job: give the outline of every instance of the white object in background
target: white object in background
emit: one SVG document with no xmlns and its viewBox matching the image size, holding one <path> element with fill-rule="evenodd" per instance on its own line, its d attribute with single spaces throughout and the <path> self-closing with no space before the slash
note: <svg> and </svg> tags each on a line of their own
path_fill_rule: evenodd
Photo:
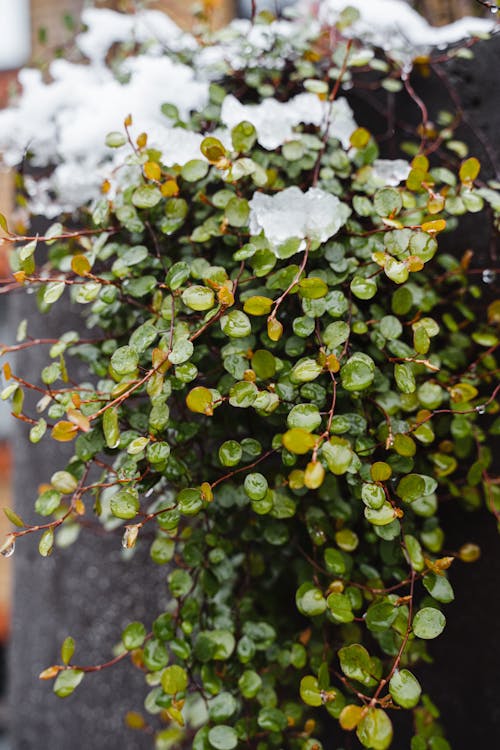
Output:
<svg viewBox="0 0 500 750">
<path fill-rule="evenodd" d="M 30 7 L 29 0 L 0 0 L 0 23 L 1 33 L 0 56 L 0 71 L 10 70 L 18 68 L 25 64 L 29 58 L 31 52 Z"/>
</svg>

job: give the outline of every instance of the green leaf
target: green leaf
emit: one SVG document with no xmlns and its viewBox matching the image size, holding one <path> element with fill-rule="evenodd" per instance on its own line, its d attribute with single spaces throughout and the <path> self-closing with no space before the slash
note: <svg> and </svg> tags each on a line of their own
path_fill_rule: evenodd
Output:
<svg viewBox="0 0 500 750">
<path fill-rule="evenodd" d="M 190 277 L 191 271 L 189 264 L 184 261 L 180 261 L 173 264 L 168 271 L 165 280 L 166 285 L 173 291 L 180 289 Z"/>
<path fill-rule="evenodd" d="M 194 159 L 187 162 L 182 166 L 181 173 L 182 177 L 188 182 L 196 182 L 201 180 L 207 175 L 209 167 L 206 161 Z"/>
<path fill-rule="evenodd" d="M 265 707 L 259 710 L 257 717 L 257 723 L 260 728 L 270 732 L 279 732 L 284 730 L 288 725 L 287 718 L 283 711 L 274 707 Z"/>
<path fill-rule="evenodd" d="M 290 378 L 291 382 L 296 384 L 310 382 L 316 379 L 322 372 L 323 368 L 315 359 L 305 358 L 298 361 L 293 368 L 290 374 Z"/>
<path fill-rule="evenodd" d="M 415 393 L 417 386 L 411 365 L 405 362 L 401 364 L 394 364 L 394 379 L 401 393 Z"/>
<path fill-rule="evenodd" d="M 244 312 L 254 316 L 267 315 L 271 312 L 273 301 L 271 298 L 259 295 L 255 295 L 246 299 L 243 308 Z"/>
<path fill-rule="evenodd" d="M 327 597 L 327 604 L 334 621 L 340 623 L 346 623 L 354 621 L 354 615 L 352 609 L 352 604 L 350 598 L 346 594 L 334 592 Z"/>
<path fill-rule="evenodd" d="M 8 228 L 8 224 L 6 218 L 3 214 L 0 214 L 0 227 L 4 232 L 8 234 L 9 233 Z"/>
<path fill-rule="evenodd" d="M 373 200 L 375 209 L 378 215 L 382 217 L 393 217 L 399 213 L 403 205 L 401 194 L 395 188 L 387 187 L 377 191 L 374 196 Z"/>
<path fill-rule="evenodd" d="M 250 151 L 254 145 L 257 138 L 257 132 L 253 124 L 247 121 L 242 121 L 232 129 L 231 134 L 233 149 L 239 153 L 244 153 Z"/>
<path fill-rule="evenodd" d="M 299 281 L 298 288 L 299 295 L 303 298 L 308 299 L 319 299 L 325 297 L 328 291 L 328 286 L 321 278 L 311 277 L 304 278 Z"/>
<path fill-rule="evenodd" d="M 46 305 L 52 304 L 58 300 L 62 295 L 66 286 L 64 281 L 59 281 L 55 282 L 50 282 L 46 287 L 43 296 L 43 300 Z"/>
<path fill-rule="evenodd" d="M 22 518 L 10 508 L 4 506 L 3 510 L 5 515 L 11 523 L 13 523 L 16 527 L 20 528 L 24 528 L 26 525 Z"/>
<path fill-rule="evenodd" d="M 184 488 L 177 496 L 177 506 L 179 510 L 183 515 L 192 516 L 196 515 L 201 510 L 203 506 L 202 494 L 200 488 Z"/>
<path fill-rule="evenodd" d="M 312 432 L 318 428 L 323 420 L 317 406 L 313 404 L 304 403 L 302 404 L 298 404 L 291 409 L 287 417 L 287 424 L 289 428 L 299 428 Z"/>
<path fill-rule="evenodd" d="M 244 488 L 246 493 L 251 500 L 257 501 L 262 499 L 268 493 L 268 483 L 266 478 L 261 474 L 257 472 L 253 472 L 246 476 L 244 482 Z"/>
<path fill-rule="evenodd" d="M 323 333 L 323 340 L 329 349 L 335 349 L 345 342 L 349 338 L 350 328 L 346 322 L 342 321 L 336 321 L 329 324 Z"/>
<path fill-rule="evenodd" d="M 189 392 L 186 398 L 186 404 L 189 410 L 196 413 L 211 415 L 213 412 L 213 395 L 210 390 L 202 386 L 197 386 Z"/>
<path fill-rule="evenodd" d="M 354 455 L 349 441 L 343 438 L 333 436 L 329 441 L 322 444 L 321 449 L 321 454 L 325 461 L 330 472 L 336 475 L 341 475 L 346 473 L 352 462 Z"/>
<path fill-rule="evenodd" d="M 181 692 L 185 692 L 188 684 L 188 676 L 186 670 L 177 665 L 171 665 L 164 670 L 161 680 L 162 687 L 165 692 L 170 695 L 174 695 Z"/>
<path fill-rule="evenodd" d="M 296 604 L 298 609 L 301 614 L 312 617 L 317 616 L 325 612 L 327 608 L 327 602 L 320 589 L 309 583 L 304 583 L 298 588 L 296 595 Z"/>
<path fill-rule="evenodd" d="M 222 330 L 229 338 L 243 338 L 250 335 L 252 330 L 250 321 L 248 317 L 244 312 L 237 310 L 231 310 L 227 315 L 221 316 L 220 325 Z"/>
<path fill-rule="evenodd" d="M 222 692 L 214 697 L 209 706 L 209 718 L 216 723 L 221 723 L 231 718 L 237 710 L 238 706 L 236 700 L 230 692 Z"/>
<path fill-rule="evenodd" d="M 262 380 L 266 380 L 274 377 L 276 370 L 276 360 L 272 353 L 266 350 L 259 349 L 255 351 L 251 359 L 251 365 L 258 378 Z"/>
<path fill-rule="evenodd" d="M 390 628 L 398 616 L 398 609 L 390 601 L 379 601 L 371 604 L 367 610 L 365 620 L 368 629 L 376 633 L 382 633 Z"/>
<path fill-rule="evenodd" d="M 225 215 L 228 222 L 231 226 L 238 228 L 244 227 L 248 225 L 250 210 L 249 205 L 247 200 L 243 198 L 233 197 L 227 204 L 225 208 Z"/>
<path fill-rule="evenodd" d="M 174 365 L 178 365 L 188 361 L 191 357 L 194 351 L 194 344 L 188 339 L 184 338 L 175 342 L 171 351 L 168 356 L 168 360 Z"/>
<path fill-rule="evenodd" d="M 78 481 L 73 475 L 66 471 L 56 471 L 51 478 L 51 485 L 59 492 L 66 494 L 70 494 L 74 493 L 78 486 Z"/>
<path fill-rule="evenodd" d="M 69 664 L 73 656 L 75 649 L 75 643 L 72 637 L 68 636 L 64 641 L 61 648 L 61 658 L 64 664 L 67 665 Z"/>
<path fill-rule="evenodd" d="M 418 637 L 424 639 L 433 639 L 440 635 L 444 629 L 446 624 L 446 618 L 440 610 L 432 607 L 424 607 L 415 614 L 412 625 L 414 634 Z"/>
<path fill-rule="evenodd" d="M 376 685 L 377 681 L 374 675 L 376 671 L 372 660 L 367 650 L 359 644 L 353 644 L 342 648 L 338 652 L 341 668 L 346 677 L 355 680 L 368 687 Z"/>
<path fill-rule="evenodd" d="M 82 681 L 84 677 L 84 673 L 82 670 L 72 669 L 68 669 L 60 671 L 54 684 L 53 690 L 56 695 L 61 698 L 65 698 L 72 694 L 75 689 Z"/>
<path fill-rule="evenodd" d="M 227 466 L 229 467 L 236 466 L 241 460 L 243 451 L 240 444 L 234 440 L 228 440 L 221 444 L 218 453 L 219 459 L 223 466 Z"/>
<path fill-rule="evenodd" d="M 152 672 L 156 672 L 161 670 L 168 664 L 169 656 L 167 649 L 157 638 L 152 638 L 146 642 L 143 649 L 143 655 L 145 666 Z"/>
<path fill-rule="evenodd" d="M 107 147 L 114 148 L 119 148 L 127 143 L 127 138 L 125 134 L 117 131 L 113 131 L 106 135 L 105 143 Z"/>
<path fill-rule="evenodd" d="M 354 392 L 364 390 L 370 387 L 374 379 L 375 369 L 373 361 L 368 357 L 363 359 L 358 355 L 353 355 L 340 370 L 342 385 L 345 390 Z"/>
<path fill-rule="evenodd" d="M 387 714 L 383 709 L 371 708 L 361 719 L 357 727 L 356 732 L 358 738 L 363 746 L 375 750 L 385 750 L 390 746 L 393 736 L 393 729 L 392 724 Z"/>
<path fill-rule="evenodd" d="M 316 437 L 309 432 L 308 430 L 301 427 L 294 427 L 283 434 L 282 439 L 284 447 L 292 453 L 299 455 L 305 454 L 312 450 L 316 442 Z"/>
<path fill-rule="evenodd" d="M 116 349 L 111 358 L 111 366 L 116 373 L 121 376 L 130 374 L 135 372 L 139 361 L 139 356 L 135 349 L 127 345 L 128 346 L 123 346 Z"/>
<path fill-rule="evenodd" d="M 309 675 L 302 678 L 300 684 L 300 694 L 301 698 L 306 705 L 317 707 L 321 706 L 323 703 L 322 697 L 317 678 Z"/>
<path fill-rule="evenodd" d="M 377 284 L 375 279 L 365 278 L 355 275 L 350 284 L 350 288 L 355 297 L 362 300 L 367 300 L 373 298 L 377 292 Z"/>
<path fill-rule="evenodd" d="M 146 635 L 146 627 L 140 622 L 133 622 L 128 624 L 122 633 L 122 641 L 127 651 L 130 651 L 139 648 L 143 645 Z"/>
<path fill-rule="evenodd" d="M 143 185 L 135 190 L 132 196 L 132 202 L 135 207 L 142 209 L 149 209 L 154 207 L 161 201 L 162 197 L 161 191 L 154 185 Z"/>
<path fill-rule="evenodd" d="M 472 182 L 478 177 L 481 167 L 479 160 L 475 157 L 471 157 L 462 162 L 461 167 L 460 165 L 459 175 L 461 182 Z"/>
<path fill-rule="evenodd" d="M 411 473 L 403 477 L 397 485 L 396 490 L 398 496 L 406 502 L 412 502 L 433 493 L 437 486 L 437 482 L 434 478 L 424 475 Z"/>
<path fill-rule="evenodd" d="M 45 530 L 40 538 L 40 541 L 38 545 L 38 550 L 42 557 L 47 557 L 51 554 L 54 547 L 54 528 L 46 529 Z"/>
<path fill-rule="evenodd" d="M 258 673 L 253 670 L 245 670 L 237 682 L 242 695 L 248 699 L 255 697 L 260 691 L 262 684 L 262 679 Z"/>
<path fill-rule="evenodd" d="M 111 497 L 110 504 L 110 508 L 113 515 L 118 518 L 125 520 L 131 520 L 136 516 L 140 509 L 138 493 L 137 488 L 124 488 L 120 490 Z"/>
<path fill-rule="evenodd" d="M 445 576 L 430 572 L 425 575 L 422 582 L 424 586 L 433 598 L 442 603 L 449 603 L 454 600 L 455 597 L 453 589 L 449 581 Z"/>
<path fill-rule="evenodd" d="M 210 163 L 216 163 L 226 155 L 225 147 L 219 139 L 210 136 L 205 138 L 200 145 L 200 150 Z"/>
<path fill-rule="evenodd" d="M 120 431 L 119 424 L 118 409 L 114 407 L 108 407 L 104 413 L 102 418 L 103 430 L 107 447 L 111 449 L 114 449 L 118 447 L 120 442 Z"/>
<path fill-rule="evenodd" d="M 183 303 L 189 308 L 196 311 L 204 311 L 212 308 L 215 303 L 215 296 L 213 291 L 209 287 L 198 285 L 192 285 L 183 291 L 182 298 Z"/>
<path fill-rule="evenodd" d="M 386 501 L 380 508 L 374 509 L 367 506 L 364 510 L 364 515 L 367 521 L 375 526 L 385 526 L 393 522 L 396 517 L 396 512 L 390 503 Z"/>
<path fill-rule="evenodd" d="M 238 744 L 238 736 L 235 729 L 233 727 L 226 725 L 219 725 L 210 729 L 208 733 L 208 740 L 211 746 L 216 750 L 234 750 Z"/>
<path fill-rule="evenodd" d="M 129 344 L 139 355 L 148 349 L 158 336 L 158 332 L 155 327 L 148 323 L 144 323 L 135 330 L 130 337 Z"/>
<path fill-rule="evenodd" d="M 422 690 L 418 681 L 414 675 L 407 669 L 404 669 L 395 671 L 389 683 L 389 691 L 394 701 L 399 705 L 407 709 L 412 708 L 418 704 Z"/>
<path fill-rule="evenodd" d="M 62 493 L 54 489 L 48 489 L 41 494 L 37 499 L 35 503 L 35 511 L 43 516 L 48 516 L 55 512 L 61 503 Z"/>
<path fill-rule="evenodd" d="M 42 438 L 45 434 L 47 429 L 47 423 L 44 418 L 40 418 L 36 424 L 31 428 L 29 435 L 30 442 L 34 444 L 38 443 Z"/>
<path fill-rule="evenodd" d="M 377 510 L 382 507 L 386 499 L 385 493 L 383 487 L 377 484 L 371 483 L 363 483 L 361 490 L 362 501 L 370 508 Z"/>
</svg>

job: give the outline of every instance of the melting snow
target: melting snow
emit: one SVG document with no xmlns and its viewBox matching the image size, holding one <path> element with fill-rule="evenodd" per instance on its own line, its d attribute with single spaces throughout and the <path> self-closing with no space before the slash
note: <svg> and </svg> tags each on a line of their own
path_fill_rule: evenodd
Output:
<svg viewBox="0 0 500 750">
<path fill-rule="evenodd" d="M 464 39 L 474 33 L 487 33 L 493 30 L 495 24 L 490 20 L 471 17 L 466 17 L 446 26 L 436 27 L 430 25 L 422 16 L 401 0 L 336 0 L 323 0 L 312 4 L 318 7 L 318 18 L 323 23 L 335 23 L 341 11 L 348 6 L 353 7 L 360 12 L 360 19 L 344 31 L 349 35 L 365 39 L 387 51 L 411 60 L 416 54 L 430 50 L 433 46 L 448 45 Z M 306 14 L 310 12 L 311 0 L 303 0 L 302 7 Z"/>
<path fill-rule="evenodd" d="M 326 123 L 329 111 L 330 135 L 339 139 L 345 148 L 349 148 L 349 137 L 357 127 L 351 108 L 343 97 L 330 104 L 322 102 L 315 94 L 303 93 L 294 97 L 287 102 L 279 102 L 271 97 L 258 104 L 241 104 L 233 95 L 229 95 L 224 99 L 221 115 L 222 122 L 230 129 L 244 120 L 251 122 L 257 130 L 259 144 L 268 150 L 274 150 L 294 137 L 294 128 L 301 123 L 319 126 Z"/>
<path fill-rule="evenodd" d="M 350 214 L 350 208 L 333 195 L 317 188 L 310 188 L 305 194 L 296 185 L 283 190 L 275 195 L 267 195 L 261 192 L 256 192 L 250 202 L 250 217 L 249 226 L 251 235 L 257 235 L 262 231 L 272 250 L 279 256 L 279 248 L 288 240 L 296 238 L 303 240 L 298 249 L 303 251 L 306 247 L 305 238 L 322 243 L 337 233 L 347 220 Z"/>
<path fill-rule="evenodd" d="M 410 164 L 402 159 L 389 160 L 387 159 L 376 159 L 372 166 L 372 178 L 383 186 L 397 186 L 404 180 L 406 180 L 411 170 Z"/>
</svg>

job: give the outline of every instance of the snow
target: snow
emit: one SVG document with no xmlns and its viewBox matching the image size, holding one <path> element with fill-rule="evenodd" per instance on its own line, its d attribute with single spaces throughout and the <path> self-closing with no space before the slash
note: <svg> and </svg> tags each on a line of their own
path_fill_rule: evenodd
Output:
<svg viewBox="0 0 500 750">
<path fill-rule="evenodd" d="M 374 180 L 382 186 L 398 186 L 402 181 L 406 180 L 411 170 L 410 164 L 402 159 L 388 160 L 390 159 L 376 159 L 372 166 L 372 180 Z"/>
<path fill-rule="evenodd" d="M 120 43 L 134 41 L 138 44 L 150 44 L 149 53 L 161 53 L 164 49 L 177 51 L 183 49 L 194 49 L 198 46 L 193 36 L 184 32 L 165 14 L 159 11 L 144 11 L 133 14 L 120 14 L 108 9 L 87 8 L 82 13 L 82 21 L 88 29 L 77 37 L 77 45 L 81 52 L 93 63 L 103 63 L 108 52 L 113 45 Z"/>
<path fill-rule="evenodd" d="M 320 101 L 316 95 L 304 93 L 297 96 L 286 102 L 279 102 L 272 98 L 266 99 L 259 104 L 242 105 L 233 95 L 226 96 L 222 105 L 221 118 L 222 122 L 230 129 L 245 120 L 253 124 L 256 129 L 259 143 L 267 150 L 274 150 L 293 137 L 293 128 L 301 123 L 308 124 L 320 125 L 323 118 L 323 108 Z"/>
<path fill-rule="evenodd" d="M 336 234 L 345 223 L 350 214 L 350 208 L 335 196 L 319 188 L 310 188 L 305 194 L 297 186 L 291 186 L 274 195 L 268 195 L 257 191 L 249 202 L 250 208 L 249 226 L 251 235 L 257 235 L 263 232 L 273 252 L 280 257 L 280 247 L 288 240 L 296 238 L 302 240 L 298 250 L 305 250 L 306 238 L 316 242 L 323 243 Z"/>
<path fill-rule="evenodd" d="M 345 149 L 350 148 L 350 137 L 354 131 L 358 126 L 354 118 L 352 110 L 346 99 L 341 97 L 337 99 L 329 105 L 325 103 L 325 108 L 332 107 L 328 115 L 330 123 L 329 132 L 330 136 L 337 138 Z"/>
<path fill-rule="evenodd" d="M 258 104 L 243 105 L 232 95 L 226 96 L 222 105 L 221 118 L 225 126 L 230 129 L 244 120 L 251 122 L 256 129 L 259 143 L 267 150 L 273 150 L 280 147 L 287 141 L 294 138 L 294 128 L 301 123 L 319 126 L 326 125 L 329 112 L 330 135 L 339 139 L 345 148 L 349 148 L 349 137 L 357 127 L 351 108 L 343 97 L 330 104 L 321 101 L 316 94 L 304 93 L 294 97 L 287 102 L 279 102 L 271 97 Z"/>
<path fill-rule="evenodd" d="M 209 101 L 209 81 L 247 67 L 280 67 L 290 50 L 300 50 L 318 31 L 320 22 L 333 23 L 346 4 L 356 7 L 362 15 L 349 32 L 359 34 L 410 61 L 416 51 L 458 40 L 471 29 L 482 32 L 493 27 L 490 21 L 468 18 L 446 27 L 432 28 L 402 0 L 323 0 L 319 3 L 303 0 L 301 8 L 308 7 L 307 23 L 300 17 L 266 23 L 237 19 L 221 32 L 214 43 L 200 46 L 193 36 L 182 31 L 165 13 L 150 10 L 124 14 L 105 9 L 86 8 L 82 16 L 87 29 L 77 37 L 77 45 L 88 61 L 85 65 L 57 59 L 50 65 L 50 82 L 44 81 L 39 71 L 27 68 L 19 74 L 23 92 L 15 106 L 0 113 L 0 146 L 5 164 L 18 165 L 28 149 L 33 167 L 52 167 L 52 173 L 37 182 L 27 181 L 35 210 L 51 213 L 70 211 L 99 196 L 103 179 L 110 179 L 113 192 L 128 168 L 121 166 L 131 147 L 114 150 L 105 146 L 106 133 L 122 129 L 125 116 L 132 115 L 131 137 L 146 131 L 149 145 L 161 151 L 167 167 L 201 157 L 200 145 L 205 134 L 178 127 L 160 111 L 164 101 L 177 106 L 180 119 L 188 122 L 191 112 L 201 111 Z M 301 124 L 318 127 L 321 134 L 328 124 L 330 137 L 336 137 L 347 151 L 350 137 L 357 126 L 347 99 L 340 97 L 330 104 L 305 91 L 284 102 L 268 97 L 259 104 L 244 104 L 231 94 L 225 97 L 222 108 L 222 124 L 229 129 L 245 119 L 255 124 L 259 145 L 270 151 L 280 147 L 289 140 L 301 136 L 295 131 Z M 300 239 L 322 237 L 320 216 L 316 228 L 303 217 L 304 205 L 314 218 L 319 206 L 327 206 L 329 226 L 335 228 L 347 209 L 332 196 L 322 197 L 316 189 L 303 195 L 297 188 L 272 197 L 259 193 L 254 197 L 253 227 L 264 229 L 272 245 L 278 248 L 282 232 Z M 397 185 L 407 177 L 408 164 L 402 160 L 376 160 L 371 177 L 381 184 Z M 117 43 L 128 43 L 128 55 L 111 69 L 105 62 L 110 48 Z M 271 231 L 267 217 L 281 205 L 288 219 L 280 230 Z M 292 198 L 298 214 L 294 215 L 283 202 L 287 195 Z M 216 135 L 229 146 L 228 130 L 220 129 Z M 318 7 L 319 19 L 310 18 L 313 7 Z M 133 53 L 134 44 L 140 46 L 140 53 Z M 192 60 L 189 66 L 180 60 Z M 289 234 L 292 227 L 298 234 Z"/>
<path fill-rule="evenodd" d="M 343 32 L 349 35 L 362 38 L 390 52 L 408 59 L 429 50 L 433 47 L 452 44 L 476 33 L 484 34 L 492 31 L 495 25 L 491 20 L 471 17 L 466 17 L 446 26 L 433 27 L 418 13 L 406 3 L 399 0 L 338 0 L 323 0 L 319 3 L 303 0 L 301 6 L 304 13 L 309 14 L 312 7 L 317 7 L 319 21 L 323 23 L 334 24 L 342 10 L 349 6 L 359 11 L 361 17 Z"/>
<path fill-rule="evenodd" d="M 309 17 L 305 23 L 302 18 L 297 22 L 281 19 L 266 23 L 257 21 L 252 24 L 248 19 L 235 19 L 220 32 L 215 45 L 202 47 L 195 56 L 194 63 L 200 77 L 214 79 L 222 75 L 229 74 L 234 70 L 241 70 L 249 68 L 281 68 L 289 54 L 302 45 L 307 45 L 309 39 L 318 35 L 320 28 L 318 22 Z"/>
<path fill-rule="evenodd" d="M 163 151 L 165 164 L 183 163 L 194 158 L 202 158 L 199 148 L 203 135 L 174 127 L 161 111 L 161 103 L 166 102 L 176 105 L 181 119 L 188 119 L 190 112 L 203 108 L 208 103 L 208 82 L 196 80 L 193 68 L 165 56 L 159 57 L 145 54 L 127 58 L 119 70 L 123 83 L 102 62 L 101 56 L 108 45 L 125 34 L 122 19 L 130 26 L 131 18 L 109 11 L 93 10 L 93 24 L 98 27 L 96 16 L 102 13 L 105 22 L 97 35 L 93 32 L 84 45 L 88 54 L 94 56 L 94 62 L 89 65 L 78 65 L 62 59 L 55 60 L 50 67 L 51 82 L 45 83 L 40 72 L 32 69 L 22 70 L 19 77 L 23 93 L 16 107 L 0 112 L 0 141 L 4 162 L 12 166 L 20 163 L 27 148 L 32 154 L 31 162 L 35 167 L 55 166 L 52 178 L 41 183 L 46 194 L 47 212 L 52 199 L 48 191 L 54 190 L 60 198 L 60 206 L 69 211 L 99 195 L 99 186 L 124 158 L 104 145 L 106 133 L 121 129 L 125 118 L 131 113 L 133 121 L 130 131 L 133 138 L 142 132 L 148 133 L 150 145 Z M 43 190 L 32 188 L 33 199 L 39 211 L 43 203 Z M 157 25 L 165 38 L 168 23 L 177 28 L 167 18 L 167 26 Z M 109 17 L 117 17 L 116 28 L 110 29 Z M 152 12 L 155 21 L 164 14 Z"/>
</svg>

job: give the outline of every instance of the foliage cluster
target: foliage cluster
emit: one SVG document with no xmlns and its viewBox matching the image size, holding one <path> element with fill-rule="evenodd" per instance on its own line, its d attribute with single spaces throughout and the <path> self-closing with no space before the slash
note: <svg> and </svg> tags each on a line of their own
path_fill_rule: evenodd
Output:
<svg viewBox="0 0 500 750">
<path fill-rule="evenodd" d="M 413 750 L 448 749 L 437 710 L 418 682 L 418 662 L 428 660 L 428 642 L 444 630 L 446 605 L 455 597 L 447 572 L 454 561 L 474 562 L 480 551 L 465 539 L 460 551 L 447 550 L 438 510 L 444 501 L 472 510 L 485 502 L 496 518 L 500 510 L 499 485 L 491 481 L 488 436 L 499 432 L 495 387 L 500 301 L 491 300 L 485 320 L 478 318 L 490 272 L 475 268 L 469 250 L 461 245 L 461 216 L 472 213 L 484 222 L 500 209 L 498 184 L 480 181 L 480 164 L 455 137 L 455 113 L 441 111 L 437 125 L 425 120 L 401 146 L 405 161 L 380 160 L 379 145 L 366 122 L 341 139 L 329 120 L 343 90 L 379 89 L 380 100 L 390 102 L 398 90 L 418 105 L 408 68 L 386 54 L 344 34 L 353 18 L 347 11 L 335 27 L 275 40 L 270 49 L 247 54 L 254 62 L 211 83 L 209 103 L 186 119 L 167 100 L 163 113 L 181 129 L 204 134 L 199 158 L 168 166 L 144 134 L 131 138 L 132 116 L 106 140 L 121 156 L 125 178 L 103 183 L 101 199 L 79 213 L 89 221 L 86 229 L 73 231 L 54 224 L 42 238 L 19 237 L 12 264 L 16 283 L 36 291 L 40 312 L 46 312 L 65 294 L 81 309 L 89 333 L 66 332 L 51 343 L 37 388 L 41 396 L 36 417 L 23 411 L 24 391 L 33 386 L 6 365 L 3 399 L 11 398 L 13 414 L 28 424 L 32 443 L 50 439 L 73 443 L 73 458 L 53 474 L 34 504 L 43 521 L 34 526 L 8 511 L 15 528 L 2 547 L 5 555 L 24 534 L 39 533 L 42 556 L 77 540 L 83 520 L 92 515 L 111 533 L 120 528 L 125 555 L 148 543 L 152 565 L 164 565 L 171 599 L 165 611 L 126 626 L 111 664 L 126 658 L 145 673 L 147 715 L 128 714 L 128 725 L 142 731 L 154 726 L 156 750 L 188 745 L 197 750 L 272 749 L 318 750 L 325 727 L 340 748 L 344 731 L 354 732 L 363 747 L 383 750 L 392 744 L 392 710 L 407 709 L 414 713 Z M 317 124 L 292 123 L 293 136 L 275 148 L 262 147 L 257 127 L 244 118 L 228 131 L 221 128 L 221 110 L 228 95 L 249 106 L 274 99 L 283 105 L 305 92 L 320 101 L 324 116 Z M 63 644 L 61 661 L 41 674 L 63 698 L 100 666 L 82 667 L 73 661 L 74 643 L 70 637 Z M 69 379 L 66 357 L 82 357 L 89 370 L 84 383 Z M 22 323 L 13 351 L 33 344 Z M 454 240 L 454 255 L 438 249 L 446 234 Z M 273 22 L 263 14 L 253 22 L 265 31 Z M 428 57 L 417 64 L 426 70 L 438 64 Z"/>
</svg>

